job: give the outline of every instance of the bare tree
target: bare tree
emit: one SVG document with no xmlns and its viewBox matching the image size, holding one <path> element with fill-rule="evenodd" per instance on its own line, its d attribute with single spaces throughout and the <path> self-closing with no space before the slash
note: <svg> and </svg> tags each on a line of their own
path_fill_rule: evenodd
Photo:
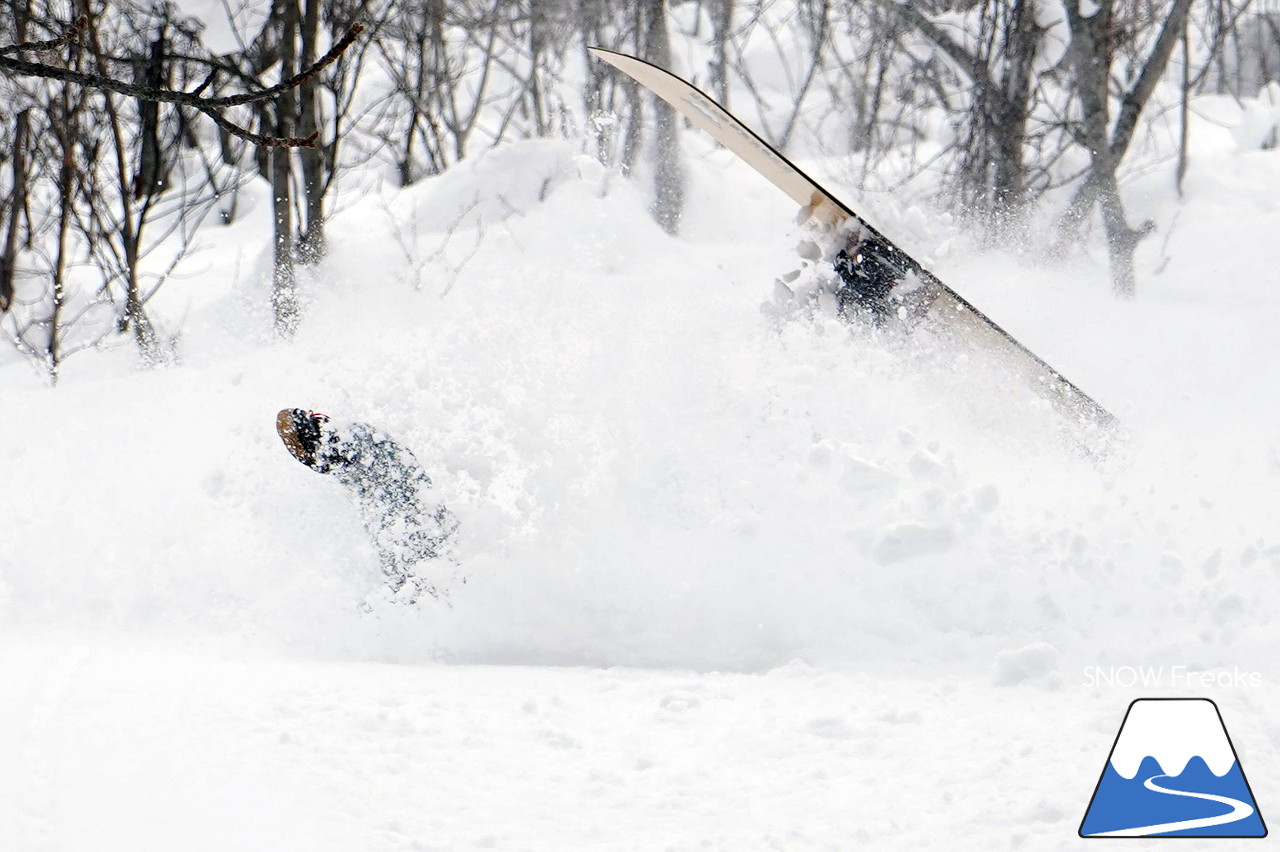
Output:
<svg viewBox="0 0 1280 852">
<path fill-rule="evenodd" d="M 402 185 L 409 185 L 425 175 L 436 174 L 465 156 L 491 94 L 503 24 L 501 0 L 452 4 L 437 0 L 416 3 L 403 0 L 390 6 L 386 23 L 378 30 L 373 42 L 392 85 L 372 123 L 374 132 L 393 153 Z M 450 38 L 451 34 L 462 35 L 462 39 Z"/>
<path fill-rule="evenodd" d="M 724 104 L 732 103 L 775 144 L 848 156 L 848 171 L 868 185 L 892 186 L 924 173 L 942 173 L 943 196 L 997 235 L 1017 236 L 1033 204 L 1070 202 L 1059 226 L 1063 244 L 1075 244 L 1098 210 L 1118 294 L 1134 293 L 1134 251 L 1149 225 L 1129 225 L 1119 180 L 1180 40 L 1182 178 L 1194 95 L 1214 87 L 1247 98 L 1255 81 L 1280 78 L 1280 17 L 1248 13 L 1252 0 L 1100 0 L 1062 3 L 1063 22 L 1045 19 L 1058 5 L 1029 0 L 859 0 L 701 0 L 676 6 L 664 0 L 274 0 L 258 32 L 241 33 L 238 50 L 214 56 L 177 8 L 150 0 L 72 1 L 69 8 L 59 0 L 3 0 L 0 20 L 0 153 L 0 328 L 55 381 L 68 354 L 112 331 L 130 332 L 145 362 L 164 361 L 169 344 L 149 300 L 175 267 L 146 259 L 157 247 L 180 259 L 198 222 L 217 200 L 228 222 L 235 214 L 235 187 L 250 176 L 270 183 L 273 215 L 271 304 L 276 327 L 287 336 L 299 323 L 298 267 L 323 257 L 334 189 L 347 166 L 363 157 L 379 157 L 406 186 L 504 140 L 565 135 L 623 174 L 653 176 L 653 217 L 670 233 L 678 232 L 685 200 L 678 117 L 632 81 L 586 58 L 585 47 L 602 46 L 634 53 L 667 68 L 685 54 L 706 57 L 692 76 Z M 1045 60 L 1050 28 L 1067 53 Z M 366 55 L 381 73 L 361 75 Z"/>
<path fill-rule="evenodd" d="M 1137 292 L 1132 258 L 1140 240 L 1154 228 L 1153 222 L 1135 228 L 1128 225 L 1116 173 L 1137 129 L 1139 119 L 1167 65 L 1184 25 L 1192 0 L 1175 0 L 1134 80 L 1122 94 L 1114 126 L 1110 126 L 1110 101 L 1114 62 L 1119 48 L 1117 10 L 1112 0 L 1100 0 L 1093 14 L 1086 17 L 1074 3 L 1065 5 L 1073 41 L 1070 50 L 1073 86 L 1081 114 L 1075 130 L 1079 142 L 1088 150 L 1091 160 L 1090 171 L 1073 199 L 1064 221 L 1068 234 L 1073 233 L 1095 202 L 1100 209 L 1106 234 L 1114 291 L 1122 297 L 1131 297 Z"/>
<path fill-rule="evenodd" d="M 963 143 L 957 147 L 960 199 L 964 209 L 986 216 L 993 232 L 1016 233 L 1027 198 L 1027 170 L 1024 153 L 1036 79 L 1033 66 L 1042 32 L 1035 20 L 1035 0 L 985 1 L 977 5 L 978 30 L 965 47 L 915 5 L 879 0 L 881 7 L 894 14 L 929 40 L 964 78 L 969 89 L 967 106 L 959 112 L 966 129 Z"/>
<path fill-rule="evenodd" d="M 253 133 L 232 113 L 288 94 L 334 63 L 353 42 L 360 29 L 352 26 L 327 54 L 296 74 L 285 74 L 276 86 L 265 86 L 204 51 L 187 29 L 173 22 L 167 5 L 150 12 L 129 7 L 126 15 L 111 9 L 90 16 L 88 8 L 69 26 L 59 24 L 47 8 L 26 0 L 8 3 L 13 42 L 0 45 L 0 88 L 16 108 L 11 126 L 0 130 L 0 145 L 8 144 L 7 192 L 0 192 L 0 314 L 12 343 L 39 363 L 56 384 L 64 358 L 82 346 L 94 344 L 113 330 L 132 332 L 145 364 L 166 360 L 170 352 L 144 306 L 190 246 L 191 229 L 210 207 L 222 187 L 192 180 L 182 149 L 200 145 L 185 109 L 210 118 L 221 132 L 276 150 L 312 145 L 317 137 Z M 149 292 L 144 289 L 141 259 L 162 242 L 174 252 L 167 270 L 155 276 Z M 245 88 L 238 94 L 205 95 L 222 77 Z M 88 261 L 96 267 L 101 284 L 91 287 L 80 267 Z M 181 180 L 169 203 L 161 204 L 176 167 Z M 195 77 L 195 89 L 170 88 L 170 81 Z M 42 41 L 28 38 L 33 27 L 56 34 Z M 151 239 L 146 238 L 149 223 L 162 218 L 165 224 Z M 203 175 L 211 180 L 215 170 L 206 158 Z M 62 63 L 47 59 L 65 52 Z"/>
</svg>

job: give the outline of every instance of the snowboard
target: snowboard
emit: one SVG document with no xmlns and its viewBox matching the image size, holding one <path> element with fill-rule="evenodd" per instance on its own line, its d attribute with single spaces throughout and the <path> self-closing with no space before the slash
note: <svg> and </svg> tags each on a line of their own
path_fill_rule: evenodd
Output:
<svg viewBox="0 0 1280 852">
<path fill-rule="evenodd" d="M 589 51 L 661 97 L 697 127 L 706 132 L 802 206 L 801 216 L 816 227 L 848 236 L 849 246 L 836 259 L 837 270 L 852 298 L 867 305 L 888 306 L 899 316 L 914 323 L 928 318 L 997 358 L 1083 431 L 1109 437 L 1118 424 L 1111 413 L 921 265 L 705 93 L 674 74 L 638 58 L 598 47 Z"/>
</svg>

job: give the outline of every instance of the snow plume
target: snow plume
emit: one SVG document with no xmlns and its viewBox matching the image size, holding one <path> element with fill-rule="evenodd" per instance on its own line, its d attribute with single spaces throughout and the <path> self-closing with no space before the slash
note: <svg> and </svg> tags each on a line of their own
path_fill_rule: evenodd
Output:
<svg viewBox="0 0 1280 852">
<path fill-rule="evenodd" d="M 786 206 L 769 187 L 716 152 L 695 160 L 685 236 L 674 240 L 653 226 L 636 185 L 578 165 L 571 145 L 531 142 L 392 198 L 366 197 L 335 219 L 333 254 L 315 283 L 308 318 L 292 344 L 262 343 L 251 333 L 253 304 L 224 284 L 190 305 L 187 363 L 179 369 L 133 375 L 88 354 L 57 393 L 23 386 L 9 366 L 10 453 L 0 509 L 15 534 L 0 539 L 0 615 L 12 630 L 123 631 L 234 639 L 313 654 L 367 659 L 626 664 L 757 670 L 797 657 L 873 666 L 969 667 L 984 677 L 998 652 L 1047 642 L 1063 650 L 1065 672 L 1085 637 L 1137 643 L 1152 653 L 1178 654 L 1185 645 L 1207 662 L 1268 640 L 1258 613 L 1277 593 L 1268 481 L 1247 416 L 1226 429 L 1205 402 L 1191 420 L 1179 413 L 1185 387 L 1233 412 L 1260 402 L 1236 396 L 1222 360 L 1245 355 L 1249 340 L 1180 357 L 1189 309 L 1153 288 L 1146 331 L 1125 333 L 1133 307 L 1078 294 L 1094 271 L 1034 272 L 975 254 L 952 255 L 941 274 L 1132 424 L 1130 456 L 1099 466 L 1078 454 L 1033 392 L 995 377 L 979 355 L 943 343 L 854 328 L 820 311 L 799 311 L 781 323 L 761 313 L 773 276 L 795 266 Z M 456 548 L 467 579 L 444 603 L 402 607 L 382 600 L 377 559 L 343 490 L 294 462 L 276 440 L 271 421 L 280 406 L 298 404 L 376 425 L 412 449 L 461 523 Z M 517 210 L 487 229 L 448 293 L 406 280 L 403 253 L 386 226 L 388 211 L 433 245 L 474 202 Z M 1184 373 L 1154 381 L 1146 366 L 1172 358 Z M 1134 619 L 1183 627 L 1133 638 Z M 934 267 L 929 245 L 906 247 Z M 1032 276 L 1041 283 L 1034 300 L 1021 289 Z"/>
</svg>

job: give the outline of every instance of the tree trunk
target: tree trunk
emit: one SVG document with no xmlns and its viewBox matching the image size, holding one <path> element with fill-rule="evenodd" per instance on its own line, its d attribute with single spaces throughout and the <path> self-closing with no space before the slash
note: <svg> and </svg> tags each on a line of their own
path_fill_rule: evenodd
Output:
<svg viewBox="0 0 1280 852">
<path fill-rule="evenodd" d="M 12 184 L 3 245 L 0 249 L 0 314 L 7 312 L 12 304 L 14 293 L 14 280 L 17 264 L 20 223 L 26 199 L 26 184 L 27 170 L 26 153 L 29 124 L 29 110 L 23 109 L 14 118 L 14 144 L 11 161 Z"/>
<path fill-rule="evenodd" d="M 1183 59 L 1179 112 L 1179 146 L 1177 163 L 1175 173 L 1175 185 L 1179 199 L 1184 198 L 1184 181 L 1188 166 L 1189 130 L 1189 121 L 1191 90 L 1191 72 L 1190 18 L 1189 15 L 1183 27 L 1182 37 Z"/>
<path fill-rule="evenodd" d="M 728 41 L 731 30 L 735 0 L 709 0 L 713 42 L 710 66 L 711 90 L 716 100 L 727 110 L 729 109 Z"/>
<path fill-rule="evenodd" d="M 56 132 L 58 138 L 60 159 L 57 184 L 60 206 L 58 221 L 55 256 L 51 279 L 51 300 L 44 359 L 51 385 L 56 386 L 59 380 L 62 358 L 61 343 L 62 313 L 65 303 L 66 273 L 69 257 L 68 237 L 73 213 L 73 192 L 76 170 L 75 161 L 76 117 L 79 107 L 73 107 L 69 84 L 63 84 L 59 99 Z"/>
<path fill-rule="evenodd" d="M 159 189 L 158 169 L 160 160 L 158 126 L 158 107 L 148 119 L 145 102 L 142 111 L 142 138 L 138 172 L 130 177 L 124 126 L 112 92 L 102 92 L 111 137 L 115 163 L 115 176 L 119 191 L 119 210 L 116 233 L 101 235 L 99 239 L 119 241 L 119 271 L 125 283 L 125 305 L 118 322 L 119 332 L 132 331 L 143 363 L 150 367 L 165 361 L 157 334 L 143 307 L 139 283 L 140 245 L 146 206 L 144 201 L 142 215 L 137 215 L 135 199 L 150 199 Z M 89 27 L 88 39 L 98 70 L 107 73 L 107 60 L 95 28 Z M 162 75 L 158 68 L 147 68 L 143 73 L 135 75 L 148 85 L 160 86 Z M 150 52 L 151 58 L 163 62 L 163 32 Z"/>
<path fill-rule="evenodd" d="M 408 100 L 408 119 L 398 164 L 400 187 L 409 186 L 417 180 L 417 172 L 414 161 L 414 146 L 419 130 L 419 123 L 423 118 L 420 105 L 424 102 L 426 94 L 426 58 L 423 46 L 426 36 L 420 35 L 416 40 L 404 45 L 406 51 L 416 51 L 416 62 L 411 72 L 413 89 Z"/>
<path fill-rule="evenodd" d="M 0 314 L 6 313 L 11 307 L 15 293 L 14 288 L 19 241 L 20 221 L 27 202 L 27 139 L 30 125 L 28 109 L 23 109 L 14 116 L 14 144 L 10 162 L 12 178 L 11 195 L 6 214 L 4 241 L 0 249 Z M 27 26 L 30 10 L 28 1 L 11 3 L 14 39 L 16 43 L 25 42 L 27 35 Z"/>
<path fill-rule="evenodd" d="M 579 26 L 582 36 L 582 55 L 587 72 L 583 95 L 583 100 L 589 135 L 596 159 L 603 164 L 610 164 L 612 160 L 612 149 L 609 143 L 611 134 L 606 130 L 606 125 L 597 119 L 604 107 L 603 93 L 605 74 L 601 63 L 589 53 L 588 48 L 602 45 L 604 40 L 602 36 L 601 9 L 595 0 L 583 0 L 578 6 Z"/>
<path fill-rule="evenodd" d="M 680 154 L 678 114 L 669 104 L 654 95 L 650 99 L 655 115 L 654 155 L 655 195 L 651 211 L 659 225 L 671 235 L 678 233 L 684 205 L 684 177 Z M 645 7 L 649 60 L 660 67 L 666 68 L 671 66 L 670 44 L 665 19 L 665 0 L 647 0 Z"/>
<path fill-rule="evenodd" d="M 1116 178 L 1117 161 L 1113 156 L 1108 131 L 1109 123 L 1108 88 L 1112 58 L 1108 35 L 1112 22 L 1112 5 L 1107 1 L 1089 18 L 1082 17 L 1077 9 L 1068 7 L 1067 12 L 1072 31 L 1072 48 L 1074 67 L 1074 84 L 1082 115 L 1080 132 L 1091 159 L 1089 183 L 1100 206 L 1109 254 L 1114 290 L 1117 295 L 1128 298 L 1134 294 L 1133 253 L 1138 241 L 1126 220 Z"/>
<path fill-rule="evenodd" d="M 139 130 L 140 146 L 138 171 L 134 179 L 134 195 L 140 199 L 158 194 L 164 189 L 164 175 L 159 126 L 160 104 L 155 101 L 140 101 L 139 106 L 141 125 Z M 161 88 L 164 82 L 165 44 L 165 34 L 163 25 L 151 45 L 149 54 L 135 71 L 135 80 L 145 86 L 152 88 Z"/>
<path fill-rule="evenodd" d="M 1109 175 L 1104 171 L 1101 178 L 1103 182 L 1099 200 L 1106 234 L 1114 291 L 1119 297 L 1132 298 L 1136 293 L 1136 284 L 1134 270 L 1134 253 L 1145 231 L 1132 228 L 1128 225 L 1114 171 L 1115 164 L 1102 166 L 1111 170 Z"/>
<path fill-rule="evenodd" d="M 644 123 L 643 90 L 639 83 L 627 77 L 622 83 L 626 103 L 625 120 L 622 130 L 621 150 L 619 167 L 622 174 L 629 177 L 633 172 L 643 147 Z M 646 12 L 653 4 L 653 0 L 645 0 L 645 3 L 635 7 L 636 54 L 644 59 L 648 51 L 647 39 Z"/>
<path fill-rule="evenodd" d="M 322 258 L 326 249 L 324 198 L 327 185 L 324 173 L 324 154 L 321 141 L 317 140 L 316 147 L 300 149 L 305 215 L 299 249 L 299 256 L 304 263 L 313 264 Z M 308 67 L 316 61 L 320 16 L 320 0 L 306 0 L 301 22 L 301 54 L 298 67 Z M 302 84 L 298 89 L 300 122 L 299 135 L 306 136 L 319 130 L 318 80 L 313 78 Z"/>
<path fill-rule="evenodd" d="M 1119 190 L 1117 171 L 1135 132 L 1142 111 L 1163 74 L 1189 14 L 1191 0 L 1176 0 L 1132 88 L 1123 95 L 1114 129 L 1109 133 L 1109 87 L 1114 50 L 1111 40 L 1115 24 L 1113 2 L 1101 2 L 1093 16 L 1084 17 L 1075 3 L 1064 5 L 1072 35 L 1071 52 L 1075 93 L 1081 109 L 1080 136 L 1091 157 L 1090 173 L 1073 199 L 1063 221 L 1064 238 L 1073 242 L 1090 208 L 1097 201 L 1101 212 L 1111 264 L 1114 293 L 1122 297 L 1132 297 L 1136 292 L 1133 257 L 1139 242 L 1155 225 L 1151 221 L 1136 229 L 1129 226 Z"/>
<path fill-rule="evenodd" d="M 992 171 L 992 182 L 990 198 L 994 229 L 1002 239 L 1018 236 L 1026 202 L 1026 173 L 1023 144 L 1025 140 L 1034 83 L 1033 65 L 1041 33 L 1036 24 L 1032 1 L 1017 0 L 1011 8 L 1006 26 L 1004 41 L 1006 56 L 998 120 L 991 129 L 996 156 Z"/>
<path fill-rule="evenodd" d="M 270 174 L 273 196 L 274 249 L 273 258 L 272 304 L 275 328 L 280 335 L 288 338 L 295 332 L 300 318 L 295 269 L 291 186 L 291 157 L 289 148 L 274 147 L 270 155 Z M 281 79 L 287 78 L 296 72 L 295 40 L 299 26 L 299 16 L 295 0 L 275 0 L 273 11 L 280 40 Z M 293 136 L 295 108 L 293 92 L 285 92 L 278 97 L 275 106 L 275 134 L 281 137 Z"/>
<path fill-rule="evenodd" d="M 534 123 L 534 133 L 539 138 L 545 137 L 548 132 L 549 122 L 544 102 L 545 98 L 542 88 L 541 69 L 545 47 L 545 34 L 548 26 L 546 5 L 535 0 L 530 3 L 529 18 L 528 47 L 530 55 L 530 70 L 527 86 Z"/>
</svg>

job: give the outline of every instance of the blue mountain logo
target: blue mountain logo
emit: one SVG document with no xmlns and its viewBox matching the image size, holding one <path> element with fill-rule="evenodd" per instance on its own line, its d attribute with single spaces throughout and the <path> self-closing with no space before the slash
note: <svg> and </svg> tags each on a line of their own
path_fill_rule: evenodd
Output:
<svg viewBox="0 0 1280 852">
<path fill-rule="evenodd" d="M 1080 837 L 1209 837 L 1262 838 L 1268 833 L 1215 702 L 1201 698 L 1144 698 L 1131 702 L 1079 830 Z"/>
</svg>

